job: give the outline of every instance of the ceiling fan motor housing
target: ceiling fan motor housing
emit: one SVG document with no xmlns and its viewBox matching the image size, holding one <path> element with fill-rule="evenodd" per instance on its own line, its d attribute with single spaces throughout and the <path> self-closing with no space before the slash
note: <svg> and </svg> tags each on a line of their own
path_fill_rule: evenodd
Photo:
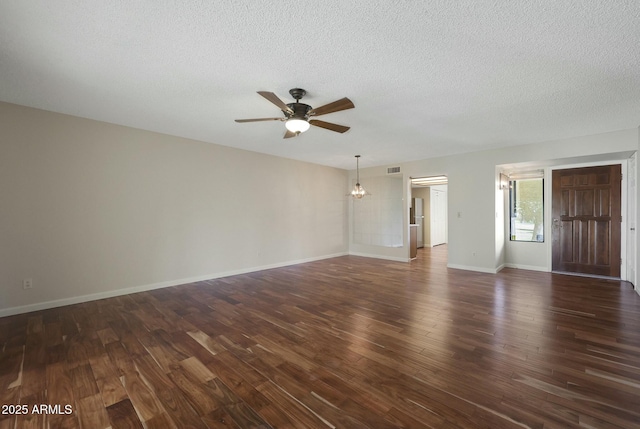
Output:
<svg viewBox="0 0 640 429">
<path fill-rule="evenodd" d="M 297 119 L 308 120 L 308 113 L 312 108 L 311 106 L 298 102 L 294 103 L 290 103 L 286 105 L 294 112 L 290 113 L 283 111 L 288 119 L 296 118 Z"/>
</svg>

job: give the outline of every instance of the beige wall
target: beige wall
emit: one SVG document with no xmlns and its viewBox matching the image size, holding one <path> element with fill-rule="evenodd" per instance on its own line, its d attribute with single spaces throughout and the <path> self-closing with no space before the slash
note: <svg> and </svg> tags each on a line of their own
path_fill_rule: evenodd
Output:
<svg viewBox="0 0 640 429">
<path fill-rule="evenodd" d="M 135 291 L 343 254 L 348 252 L 347 200 L 347 171 L 306 163 L 69 116 L 4 103 L 0 104 L 0 316 Z M 22 290 L 22 280 L 33 278 L 33 290 Z"/>
</svg>

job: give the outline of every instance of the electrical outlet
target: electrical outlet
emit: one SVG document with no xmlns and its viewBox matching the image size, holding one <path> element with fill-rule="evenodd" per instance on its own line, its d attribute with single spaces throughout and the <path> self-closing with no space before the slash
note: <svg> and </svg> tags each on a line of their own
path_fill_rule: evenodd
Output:
<svg viewBox="0 0 640 429">
<path fill-rule="evenodd" d="M 23 290 L 32 289 L 33 285 L 33 280 L 31 279 L 24 279 L 22 285 Z"/>
</svg>

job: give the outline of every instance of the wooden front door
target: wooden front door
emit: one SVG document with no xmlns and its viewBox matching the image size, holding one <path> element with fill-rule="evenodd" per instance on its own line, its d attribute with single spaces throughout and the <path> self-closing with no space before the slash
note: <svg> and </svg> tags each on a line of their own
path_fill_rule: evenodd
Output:
<svg viewBox="0 0 640 429">
<path fill-rule="evenodd" d="M 553 234 L 552 257 L 552 270 L 581 273 L 615 277 L 620 277 L 621 262 L 620 258 L 621 240 L 621 165 L 611 165 L 561 170 L 554 170 L 552 177 L 552 226 Z"/>
</svg>

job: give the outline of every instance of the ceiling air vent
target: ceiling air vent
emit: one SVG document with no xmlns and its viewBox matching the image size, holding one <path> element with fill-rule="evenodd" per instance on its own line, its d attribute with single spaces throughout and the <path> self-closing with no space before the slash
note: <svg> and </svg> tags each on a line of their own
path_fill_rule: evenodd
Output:
<svg viewBox="0 0 640 429">
<path fill-rule="evenodd" d="M 396 174 L 400 173 L 400 167 L 398 166 L 396 167 L 388 167 L 387 170 L 387 174 Z"/>
</svg>

